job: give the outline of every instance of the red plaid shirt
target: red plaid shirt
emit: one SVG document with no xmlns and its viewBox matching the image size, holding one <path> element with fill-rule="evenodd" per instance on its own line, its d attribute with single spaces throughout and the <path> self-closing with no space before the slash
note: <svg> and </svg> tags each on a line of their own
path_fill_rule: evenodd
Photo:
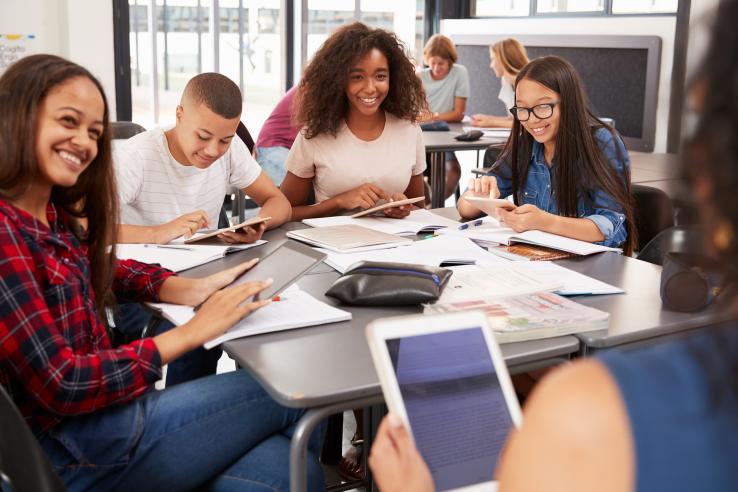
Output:
<svg viewBox="0 0 738 492">
<path fill-rule="evenodd" d="M 113 349 L 96 307 L 90 277 L 90 266 L 85 249 L 67 227 L 66 217 L 51 204 L 47 207 L 48 227 L 23 211 L 0 199 L 0 383 L 6 388 L 33 431 L 38 435 L 54 426 L 66 416 L 88 413 L 110 405 L 129 401 L 146 392 L 161 375 L 161 358 L 153 340 L 149 338 Z M 144 301 L 157 301 L 160 286 L 172 273 L 161 268 L 127 260 L 118 263 L 113 288 L 119 298 Z"/>
</svg>

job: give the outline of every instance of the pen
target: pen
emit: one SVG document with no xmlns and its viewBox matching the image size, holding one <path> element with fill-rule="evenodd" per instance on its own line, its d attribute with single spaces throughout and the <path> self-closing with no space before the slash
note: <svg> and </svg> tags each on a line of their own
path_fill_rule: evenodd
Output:
<svg viewBox="0 0 738 492">
<path fill-rule="evenodd" d="M 193 249 L 194 248 L 182 246 L 166 245 L 160 245 L 144 244 L 144 247 L 149 248 L 172 249 L 183 250 L 192 251 Z"/>
<path fill-rule="evenodd" d="M 480 218 L 475 220 L 460 224 L 458 227 L 458 230 L 465 230 L 471 227 L 474 227 L 479 226 L 483 224 L 483 219 Z"/>
</svg>

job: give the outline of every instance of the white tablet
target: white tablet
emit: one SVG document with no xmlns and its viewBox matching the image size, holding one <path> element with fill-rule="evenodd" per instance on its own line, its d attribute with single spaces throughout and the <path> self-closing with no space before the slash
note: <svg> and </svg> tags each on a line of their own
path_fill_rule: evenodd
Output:
<svg viewBox="0 0 738 492">
<path fill-rule="evenodd" d="M 462 198 L 486 214 L 491 216 L 495 216 L 495 209 L 502 208 L 508 210 L 512 210 L 516 208 L 516 205 L 512 202 L 505 199 L 493 198 L 478 196 L 465 196 Z"/>
<path fill-rule="evenodd" d="M 409 204 L 413 204 L 418 202 L 424 200 L 425 196 L 423 196 L 394 201 L 380 201 L 381 203 L 370 208 L 356 213 L 350 216 L 353 218 L 363 217 L 364 216 L 373 214 L 383 210 Z"/>
<path fill-rule="evenodd" d="M 504 360 L 484 314 L 480 310 L 436 315 L 418 315 L 379 319 L 369 324 L 365 330 L 388 408 L 401 418 L 410 431 L 417 447 L 431 471 L 437 491 L 493 491 L 498 488 L 493 476 L 499 457 L 511 430 L 521 425 L 522 415 Z"/>
<path fill-rule="evenodd" d="M 203 233 L 197 233 L 184 241 L 185 244 L 189 244 L 212 238 L 226 232 L 231 232 L 262 223 L 267 223 L 272 217 L 258 217 L 258 216 L 249 219 L 239 224 Z"/>
</svg>

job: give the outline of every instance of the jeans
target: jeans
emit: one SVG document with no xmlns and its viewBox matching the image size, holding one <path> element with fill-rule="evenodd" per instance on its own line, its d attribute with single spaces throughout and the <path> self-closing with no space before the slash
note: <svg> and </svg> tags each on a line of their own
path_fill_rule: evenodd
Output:
<svg viewBox="0 0 738 492">
<path fill-rule="evenodd" d="M 291 432 L 304 411 L 282 407 L 270 398 L 252 377 L 244 371 L 235 371 L 190 382 L 160 391 L 152 391 L 127 404 L 109 407 L 90 414 L 67 418 L 40 438 L 40 443 L 56 471 L 70 491 L 162 491 L 171 492 L 197 490 L 225 491 L 289 491 L 289 452 Z M 308 486 L 310 491 L 324 490 L 324 479 L 317 458 L 322 442 L 322 431 L 316 431 L 311 439 L 308 456 Z"/>
<path fill-rule="evenodd" d="M 256 160 L 263 170 L 272 180 L 276 186 L 280 185 L 286 175 L 285 161 L 289 152 L 289 148 L 278 146 L 273 147 L 256 147 Z"/>
<path fill-rule="evenodd" d="M 180 383 L 215 374 L 218 362 L 222 354 L 222 350 L 217 347 L 208 350 L 200 347 L 184 354 L 168 365 L 166 379 L 166 386 L 169 387 Z M 152 317 L 152 313 L 146 310 L 139 303 L 129 303 L 119 305 L 115 321 L 117 330 L 127 335 L 140 335 L 144 328 Z M 156 334 L 162 333 L 175 327 L 168 320 L 162 320 L 157 329 Z"/>
</svg>

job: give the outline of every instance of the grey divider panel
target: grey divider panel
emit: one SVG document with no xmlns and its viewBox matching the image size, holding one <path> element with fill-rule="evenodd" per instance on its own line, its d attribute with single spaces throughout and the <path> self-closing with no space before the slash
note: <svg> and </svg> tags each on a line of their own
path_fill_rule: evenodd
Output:
<svg viewBox="0 0 738 492">
<path fill-rule="evenodd" d="M 654 146 L 661 40 L 655 36 L 514 36 L 526 46 L 530 59 L 547 55 L 561 56 L 571 62 L 580 73 L 590 100 L 597 115 L 614 119 L 616 127 L 623 137 L 626 145 L 631 150 L 652 151 Z M 459 63 L 467 67 L 470 75 L 471 95 L 467 105 L 467 114 L 482 113 L 500 115 L 506 114 L 506 109 L 498 97 L 501 82 L 494 75 L 489 67 L 488 45 L 508 36 L 476 35 L 458 35 L 452 37 L 459 51 Z"/>
</svg>

